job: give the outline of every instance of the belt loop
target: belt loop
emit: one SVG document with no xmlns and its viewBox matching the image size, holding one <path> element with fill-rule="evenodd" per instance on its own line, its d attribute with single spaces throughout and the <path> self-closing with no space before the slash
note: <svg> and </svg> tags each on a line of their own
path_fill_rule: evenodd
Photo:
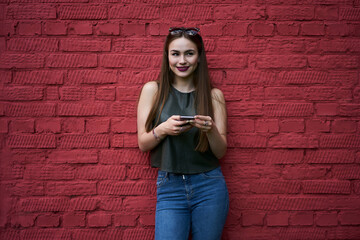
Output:
<svg viewBox="0 0 360 240">
<path fill-rule="evenodd" d="M 169 174 L 170 173 L 166 172 L 165 176 L 165 180 L 167 177 L 169 180 Z"/>
</svg>

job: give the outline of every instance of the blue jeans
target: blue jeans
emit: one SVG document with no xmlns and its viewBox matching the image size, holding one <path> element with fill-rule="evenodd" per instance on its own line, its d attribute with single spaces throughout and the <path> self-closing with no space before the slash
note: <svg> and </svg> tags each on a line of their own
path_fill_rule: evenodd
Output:
<svg viewBox="0 0 360 240">
<path fill-rule="evenodd" d="M 157 181 L 157 198 L 155 224 L 155 240 L 187 240 L 191 229 L 192 240 L 219 240 L 225 223 L 229 208 L 229 200 L 227 187 L 222 173 L 220 167 L 205 173 L 184 175 L 175 174 L 159 170 Z"/>
</svg>

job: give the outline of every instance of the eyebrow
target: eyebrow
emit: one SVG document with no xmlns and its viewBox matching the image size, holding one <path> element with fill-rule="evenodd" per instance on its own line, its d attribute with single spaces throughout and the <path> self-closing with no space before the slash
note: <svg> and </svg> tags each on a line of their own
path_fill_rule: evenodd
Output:
<svg viewBox="0 0 360 240">
<path fill-rule="evenodd" d="M 195 52 L 195 50 L 193 49 L 189 49 L 184 52 L 193 52 L 191 51 Z M 177 52 L 181 52 L 179 50 L 172 49 L 169 51 Z"/>
</svg>

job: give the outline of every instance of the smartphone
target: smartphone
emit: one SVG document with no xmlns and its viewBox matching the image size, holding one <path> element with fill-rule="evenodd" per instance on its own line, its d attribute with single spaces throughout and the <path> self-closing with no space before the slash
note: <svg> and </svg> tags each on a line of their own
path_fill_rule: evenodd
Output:
<svg viewBox="0 0 360 240">
<path fill-rule="evenodd" d="M 195 117 L 193 116 L 180 116 L 180 121 L 189 120 L 195 120 Z"/>
</svg>

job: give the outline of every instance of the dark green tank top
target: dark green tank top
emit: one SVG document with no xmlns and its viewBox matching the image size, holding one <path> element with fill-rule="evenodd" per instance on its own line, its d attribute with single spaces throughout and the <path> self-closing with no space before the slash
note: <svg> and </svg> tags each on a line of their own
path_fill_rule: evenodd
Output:
<svg viewBox="0 0 360 240">
<path fill-rule="evenodd" d="M 182 174 L 194 174 L 209 171 L 219 166 L 219 161 L 211 151 L 209 147 L 208 151 L 204 152 L 194 151 L 198 143 L 200 129 L 193 127 L 188 131 L 175 136 L 166 136 L 151 152 L 151 166 L 159 168 L 163 171 Z M 184 93 L 179 91 L 173 87 L 172 87 L 160 117 L 159 124 L 166 121 L 170 117 L 173 115 L 187 115 L 191 116 L 196 115 L 196 112 L 194 104 L 195 96 L 195 91 L 187 93 Z"/>
</svg>

